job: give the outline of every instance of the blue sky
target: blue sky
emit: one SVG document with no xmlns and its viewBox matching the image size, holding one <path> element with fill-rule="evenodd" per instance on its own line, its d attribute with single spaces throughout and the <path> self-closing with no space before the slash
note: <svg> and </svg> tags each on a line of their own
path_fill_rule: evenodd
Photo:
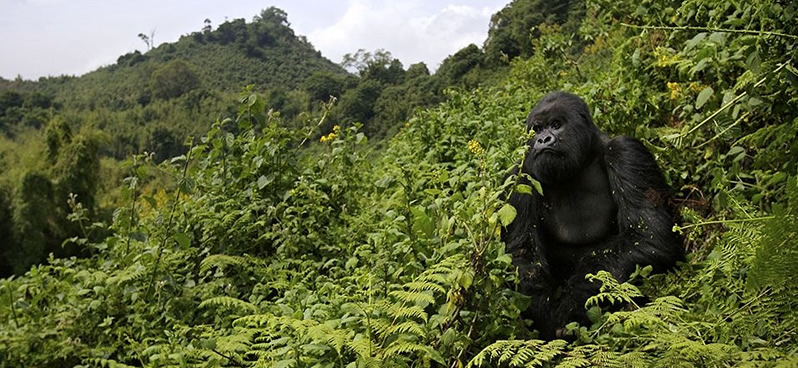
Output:
<svg viewBox="0 0 798 368">
<path fill-rule="evenodd" d="M 263 9 L 273 5 L 286 11 L 292 27 L 297 34 L 304 35 L 326 58 L 339 63 L 345 53 L 352 53 L 362 48 L 371 51 L 381 48 L 388 50 L 406 66 L 422 61 L 434 70 L 444 58 L 470 43 L 481 45 L 486 38 L 490 16 L 511 0 L 341 0 L 337 1 L 285 0 L 258 1 L 180 0 L 0 0 L 0 77 L 12 79 L 20 75 L 26 79 L 37 79 L 42 76 L 79 75 L 115 62 L 118 56 L 138 49 L 144 51 L 147 47 L 136 35 L 155 31 L 154 43 L 175 42 L 181 36 L 201 29 L 206 18 L 210 19 L 214 28 L 227 19 L 243 18 L 249 21 Z"/>
</svg>

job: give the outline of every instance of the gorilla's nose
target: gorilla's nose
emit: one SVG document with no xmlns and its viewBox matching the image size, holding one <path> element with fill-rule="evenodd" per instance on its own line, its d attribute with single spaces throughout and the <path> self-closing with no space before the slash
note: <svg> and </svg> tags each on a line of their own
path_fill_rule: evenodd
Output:
<svg viewBox="0 0 798 368">
<path fill-rule="evenodd" d="M 539 136 L 536 141 L 535 147 L 536 149 L 547 148 L 553 146 L 556 142 L 556 138 L 554 135 L 550 134 L 545 134 L 540 136 Z"/>
</svg>

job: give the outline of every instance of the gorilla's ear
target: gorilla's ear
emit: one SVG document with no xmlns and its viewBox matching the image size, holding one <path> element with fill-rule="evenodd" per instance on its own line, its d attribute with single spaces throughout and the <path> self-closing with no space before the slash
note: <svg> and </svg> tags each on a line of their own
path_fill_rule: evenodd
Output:
<svg viewBox="0 0 798 368">
<path fill-rule="evenodd" d="M 595 125 L 591 115 L 590 108 L 585 101 L 580 99 L 581 104 L 580 102 L 576 107 L 576 108 L 580 117 L 581 118 L 582 118 L 584 122 L 591 126 Z"/>
</svg>

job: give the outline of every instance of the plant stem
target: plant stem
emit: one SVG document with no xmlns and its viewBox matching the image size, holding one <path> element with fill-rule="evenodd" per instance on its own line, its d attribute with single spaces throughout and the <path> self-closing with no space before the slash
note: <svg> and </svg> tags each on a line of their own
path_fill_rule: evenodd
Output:
<svg viewBox="0 0 798 368">
<path fill-rule="evenodd" d="M 134 175 L 136 175 L 135 168 L 138 166 L 135 164 L 136 158 L 134 157 L 134 166 L 133 173 L 134 171 L 133 194 L 130 217 L 130 225 L 129 225 L 124 256 L 126 258 L 129 252 L 132 230 L 135 226 L 135 213 L 136 203 L 138 195 L 137 185 L 138 181 L 138 177 Z"/>
<path fill-rule="evenodd" d="M 764 217 L 752 218 L 744 219 L 722 220 L 708 221 L 695 224 L 691 224 L 686 226 L 674 226 L 674 231 L 681 231 L 689 228 L 707 225 L 716 224 L 721 224 L 736 223 L 756 221 L 761 221 L 773 219 L 776 217 L 774 216 L 766 216 Z"/>
<path fill-rule="evenodd" d="M 234 365 L 238 367 L 246 367 L 246 366 L 236 360 L 232 357 L 224 354 L 215 349 L 211 349 L 211 351 L 222 357 L 226 359 Z"/>
<path fill-rule="evenodd" d="M 725 104 L 719 109 L 714 112 L 686 133 L 680 135 L 677 146 L 681 148 L 683 138 L 689 135 L 698 129 L 734 104 L 747 95 L 747 91 L 745 91 L 730 101 Z M 788 63 L 783 63 L 769 74 L 776 74 L 788 65 Z M 762 85 L 767 79 L 769 75 L 766 75 L 756 83 L 752 88 L 756 88 Z"/>
<path fill-rule="evenodd" d="M 658 30 L 681 31 L 717 32 L 744 34 L 756 35 L 773 36 L 794 39 L 798 39 L 798 36 L 784 33 L 768 31 L 745 30 L 733 29 L 728 29 L 709 27 L 683 26 L 644 26 L 625 23 L 619 23 L 623 26 L 638 29 Z"/>
<path fill-rule="evenodd" d="M 9 302 L 12 313 L 13 318 L 15 325 L 16 328 L 19 328 L 19 324 L 14 304 L 13 296 L 10 282 L 7 286 L 9 297 Z"/>
<path fill-rule="evenodd" d="M 185 182 L 188 167 L 190 160 L 193 143 L 189 148 L 183 168 L 182 176 L 177 188 L 176 196 L 171 209 L 169 219 L 167 223 L 162 241 L 158 249 L 150 283 L 147 290 L 145 299 L 149 299 L 156 279 L 158 267 L 163 253 L 163 250 L 169 237 L 169 231 L 171 227 L 179 200 L 182 189 L 182 186 Z"/>
<path fill-rule="evenodd" d="M 316 129 L 317 129 L 325 122 L 329 112 L 333 105 L 336 99 L 333 96 L 328 103 L 324 104 L 324 111 L 317 125 L 311 128 L 303 139 L 297 147 L 297 149 L 301 148 L 306 142 L 310 137 Z"/>
</svg>

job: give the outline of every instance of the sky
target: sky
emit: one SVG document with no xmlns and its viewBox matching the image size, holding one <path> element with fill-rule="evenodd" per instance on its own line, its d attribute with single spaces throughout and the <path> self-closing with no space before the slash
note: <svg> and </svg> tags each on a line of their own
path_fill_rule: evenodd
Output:
<svg viewBox="0 0 798 368">
<path fill-rule="evenodd" d="M 276 6 L 288 13 L 288 20 L 296 34 L 303 35 L 326 57 L 336 63 L 341 62 L 343 55 L 363 48 L 367 51 L 386 50 L 406 66 L 423 61 L 434 71 L 443 59 L 471 43 L 481 46 L 487 35 L 490 16 L 505 6 L 511 0 L 269 0 L 265 1 L 235 0 L 0 0 L 0 77 L 7 79 L 22 78 L 35 80 L 42 76 L 81 75 L 105 65 L 113 64 L 119 56 L 135 50 L 146 51 L 146 45 L 137 35 L 154 33 L 155 44 L 178 41 L 179 36 L 202 30 L 205 19 L 210 19 L 214 29 L 227 20 L 242 18 L 249 22 L 265 8 Z"/>
</svg>

